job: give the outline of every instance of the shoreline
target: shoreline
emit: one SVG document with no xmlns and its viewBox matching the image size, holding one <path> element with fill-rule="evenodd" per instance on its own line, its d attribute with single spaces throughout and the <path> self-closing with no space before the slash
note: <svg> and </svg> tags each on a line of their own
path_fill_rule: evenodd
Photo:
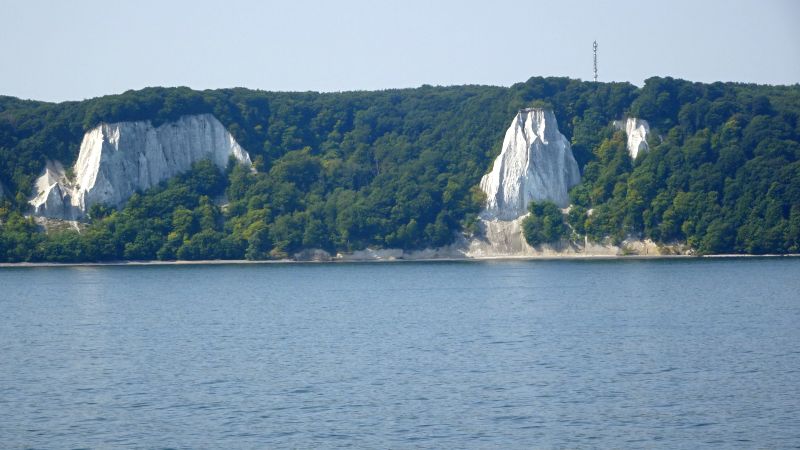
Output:
<svg viewBox="0 0 800 450">
<path fill-rule="evenodd" d="M 800 254 L 716 254 L 714 255 L 574 255 L 469 257 L 459 258 L 452 257 L 430 258 L 336 259 L 325 261 L 285 259 L 277 260 L 187 260 L 161 261 L 157 260 L 143 261 L 119 261 L 62 263 L 54 262 L 34 262 L 0 263 L 0 268 L 75 267 L 125 266 L 132 267 L 161 266 L 239 265 L 286 264 L 296 264 L 391 263 L 428 262 L 467 262 L 522 261 L 582 261 L 615 260 L 638 260 L 701 259 L 800 258 Z"/>
</svg>

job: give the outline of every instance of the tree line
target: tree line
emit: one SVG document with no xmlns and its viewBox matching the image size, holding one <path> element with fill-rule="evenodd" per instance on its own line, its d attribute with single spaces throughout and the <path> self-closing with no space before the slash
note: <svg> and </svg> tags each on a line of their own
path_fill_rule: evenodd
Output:
<svg viewBox="0 0 800 450">
<path fill-rule="evenodd" d="M 724 83 L 704 84 L 666 78 L 650 78 L 641 89 L 627 83 L 598 83 L 539 77 L 509 87 L 475 86 L 435 87 L 370 92 L 320 93 L 282 93 L 237 89 L 197 91 L 186 88 L 151 88 L 79 102 L 53 104 L 0 97 L 0 178 L 5 194 L 0 203 L 0 259 L 7 261 L 96 261 L 126 259 L 260 259 L 285 257 L 305 247 L 345 252 L 370 246 L 412 249 L 449 244 L 459 232 L 476 233 L 476 218 L 485 200 L 476 185 L 499 152 L 503 134 L 518 109 L 542 102 L 553 106 L 561 130 L 570 140 L 584 180 L 570 192 L 574 206 L 565 220 L 571 232 L 598 240 L 619 240 L 631 235 L 651 238 L 659 242 L 685 241 L 701 252 L 796 252 L 800 241 L 800 123 L 800 87 Z M 26 215 L 32 183 L 49 158 L 73 164 L 84 132 L 101 122 L 148 119 L 156 125 L 193 113 L 213 113 L 252 156 L 257 173 L 235 164 L 221 171 L 209 163 L 199 163 L 189 172 L 133 197 L 121 210 L 94 207 L 81 232 L 69 230 L 45 233 Z M 650 151 L 632 161 L 625 150 L 624 135 L 608 125 L 629 114 L 651 122 Z"/>
</svg>

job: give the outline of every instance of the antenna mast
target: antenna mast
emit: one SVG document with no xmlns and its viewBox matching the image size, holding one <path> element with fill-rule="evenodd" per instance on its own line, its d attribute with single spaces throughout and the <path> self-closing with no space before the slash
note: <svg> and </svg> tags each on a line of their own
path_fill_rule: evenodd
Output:
<svg viewBox="0 0 800 450">
<path fill-rule="evenodd" d="M 593 52 L 594 74 L 594 81 L 597 82 L 598 78 L 598 66 L 597 53 L 598 45 L 596 39 L 593 43 Z"/>
</svg>

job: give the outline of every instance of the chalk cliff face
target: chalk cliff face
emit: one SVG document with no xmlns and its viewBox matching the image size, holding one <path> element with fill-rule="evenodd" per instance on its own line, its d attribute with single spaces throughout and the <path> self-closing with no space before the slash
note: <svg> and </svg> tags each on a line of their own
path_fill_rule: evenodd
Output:
<svg viewBox="0 0 800 450">
<path fill-rule="evenodd" d="M 63 166 L 58 161 L 48 161 L 43 174 L 35 182 L 34 189 L 37 194 L 29 203 L 34 206 L 34 213 L 39 216 L 48 217 L 70 219 L 74 217 L 68 196 L 65 203 L 65 198 L 68 194 L 67 180 Z"/>
<path fill-rule="evenodd" d="M 121 206 L 135 191 L 148 189 L 169 178 L 189 169 L 193 163 L 202 160 L 210 160 L 220 168 L 225 168 L 231 155 L 245 165 L 251 163 L 249 155 L 216 118 L 209 114 L 182 117 L 175 122 L 167 123 L 155 128 L 149 121 L 101 124 L 84 135 L 77 161 L 72 169 L 74 176 L 69 180 L 63 167 L 57 162 L 48 163 L 43 175 L 36 181 L 36 195 L 30 202 L 33 206 L 35 215 L 63 219 L 81 219 L 94 203 Z"/>
<path fill-rule="evenodd" d="M 644 120 L 636 118 L 627 118 L 626 121 L 614 121 L 614 127 L 620 130 L 624 130 L 627 136 L 627 149 L 632 159 L 636 158 L 639 153 L 649 151 L 649 146 L 646 139 L 650 131 L 648 122 Z"/>
<path fill-rule="evenodd" d="M 482 220 L 480 223 L 482 237 L 473 239 L 469 243 L 465 253 L 469 257 L 532 256 L 537 254 L 536 250 L 526 243 L 523 233 L 522 223 L 527 214 L 515 219 L 507 221 L 501 220 Z"/>
<path fill-rule="evenodd" d="M 483 177 L 480 184 L 481 188 L 487 195 L 487 206 L 483 217 L 505 220 L 513 220 L 525 214 L 530 201 L 549 200 L 564 208 L 569 204 L 568 190 L 580 182 L 580 173 L 568 140 L 559 131 L 554 113 L 550 110 L 531 108 L 519 111 L 505 134 L 501 154 L 496 158 L 491 172 Z"/>
</svg>

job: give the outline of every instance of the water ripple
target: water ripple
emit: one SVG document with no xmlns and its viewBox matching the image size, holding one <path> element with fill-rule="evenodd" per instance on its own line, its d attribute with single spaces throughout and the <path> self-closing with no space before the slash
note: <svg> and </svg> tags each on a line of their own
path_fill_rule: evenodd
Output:
<svg viewBox="0 0 800 450">
<path fill-rule="evenodd" d="M 800 327 L 796 327 L 800 311 L 800 259 L 748 260 L 542 262 L 340 265 L 49 268 L 0 270 L 0 436 L 3 448 L 333 448 L 691 448 L 699 446 L 758 448 L 797 447 L 800 442 Z"/>
</svg>

